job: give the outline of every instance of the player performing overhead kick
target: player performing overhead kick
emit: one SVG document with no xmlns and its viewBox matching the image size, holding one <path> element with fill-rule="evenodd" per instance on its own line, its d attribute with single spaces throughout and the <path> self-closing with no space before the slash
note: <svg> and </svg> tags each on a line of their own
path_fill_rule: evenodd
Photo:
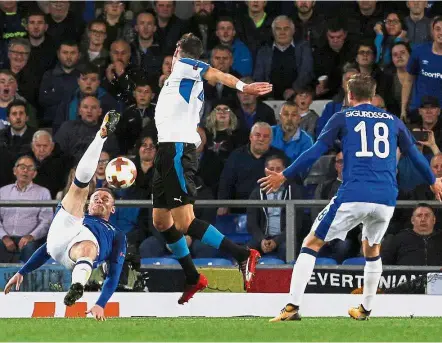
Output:
<svg viewBox="0 0 442 343">
<path fill-rule="evenodd" d="M 318 252 L 325 243 L 337 238 L 344 240 L 348 231 L 362 223 L 362 245 L 365 258 L 363 297 L 362 304 L 349 310 L 349 315 L 356 320 L 368 320 L 382 271 L 382 263 L 380 257 L 380 244 L 394 211 L 398 191 L 396 180 L 396 152 L 398 146 L 403 153 L 407 154 L 430 185 L 438 200 L 441 201 L 442 181 L 434 176 L 426 159 L 417 149 L 415 140 L 399 118 L 379 108 L 373 106 L 370 102 L 375 93 L 376 83 L 371 77 L 358 74 L 352 77 L 348 83 L 348 100 L 351 107 L 333 115 L 322 131 L 316 143 L 281 173 L 267 171 L 269 175 L 259 180 L 262 188 L 268 192 L 278 189 L 286 179 L 292 177 L 308 168 L 323 154 L 332 148 L 336 139 L 341 141 L 344 159 L 343 182 L 336 195 L 315 220 L 311 231 L 304 240 L 303 246 L 293 269 L 290 288 L 290 299 L 279 315 L 270 321 L 300 320 L 299 308 L 307 284 L 312 274 Z"/>
<path fill-rule="evenodd" d="M 238 262 L 246 288 L 250 287 L 257 261 L 260 257 L 258 251 L 237 245 L 225 237 L 215 227 L 204 221 L 195 218 L 193 206 L 196 189 L 194 181 L 194 176 L 197 170 L 197 160 L 196 145 L 200 143 L 200 137 L 196 130 L 200 120 L 200 112 L 204 102 L 203 79 L 213 84 L 220 83 L 248 94 L 263 95 L 272 91 L 272 85 L 266 82 L 245 84 L 232 75 L 224 73 L 197 59 L 204 53 L 201 41 L 192 34 L 185 34 L 178 43 L 174 55 L 171 73 L 160 93 L 156 107 L 155 120 L 158 132 L 159 145 L 155 161 L 153 185 L 153 223 L 156 229 L 162 233 L 169 247 L 183 268 L 186 278 L 185 291 L 177 303 L 182 304 L 186 302 L 198 291 L 207 287 L 207 279 L 196 271 L 183 233 L 200 240 L 204 243 L 231 254 Z"/>
<path fill-rule="evenodd" d="M 104 320 L 104 307 L 117 287 L 126 252 L 126 239 L 124 234 L 116 230 L 108 221 L 111 214 L 115 212 L 114 197 L 108 189 L 98 189 L 92 194 L 88 208 L 88 215 L 83 214 L 88 197 L 89 183 L 95 172 L 103 145 L 109 133 L 114 132 L 120 116 L 117 112 L 111 111 L 106 114 L 100 130 L 82 157 L 77 167 L 74 180 L 67 193 L 58 207 L 48 232 L 47 242 L 38 249 L 21 269 L 10 279 L 4 291 L 7 295 L 15 283 L 17 291 L 23 280 L 23 276 L 42 266 L 50 257 L 72 271 L 72 283 L 69 290 L 64 299 L 64 303 L 68 306 L 72 306 L 83 295 L 84 287 L 90 276 L 93 268 L 106 261 L 110 267 L 99 298 L 94 306 L 89 311 L 97 320 Z"/>
</svg>

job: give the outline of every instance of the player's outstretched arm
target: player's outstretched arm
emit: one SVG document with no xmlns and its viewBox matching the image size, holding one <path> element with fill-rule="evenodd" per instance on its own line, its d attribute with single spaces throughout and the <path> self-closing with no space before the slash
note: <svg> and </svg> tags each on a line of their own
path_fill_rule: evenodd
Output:
<svg viewBox="0 0 442 343">
<path fill-rule="evenodd" d="M 46 243 L 37 249 L 31 257 L 25 264 L 8 282 L 5 287 L 4 292 L 7 295 L 15 284 L 17 290 L 19 290 L 21 284 L 23 280 L 23 276 L 37 269 L 49 260 L 50 256 L 47 252 Z"/>
<path fill-rule="evenodd" d="M 323 154 L 329 150 L 329 146 L 321 141 L 317 141 L 314 145 L 305 151 L 288 167 L 284 171 L 279 173 L 266 169 L 267 176 L 258 180 L 260 186 L 267 194 L 278 190 L 281 186 L 287 179 L 295 176 L 311 167 Z"/>
<path fill-rule="evenodd" d="M 234 76 L 230 74 L 222 72 L 215 68 L 209 67 L 207 71 L 205 72 L 203 77 L 212 84 L 221 83 L 231 88 L 235 88 L 242 92 L 253 95 L 264 95 L 270 93 L 272 90 L 272 85 L 267 82 L 257 82 L 250 84 L 246 84 Z"/>
</svg>

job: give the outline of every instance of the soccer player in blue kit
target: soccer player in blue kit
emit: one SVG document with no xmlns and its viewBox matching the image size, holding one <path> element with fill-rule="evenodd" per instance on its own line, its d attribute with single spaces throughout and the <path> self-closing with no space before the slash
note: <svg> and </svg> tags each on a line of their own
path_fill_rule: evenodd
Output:
<svg viewBox="0 0 442 343">
<path fill-rule="evenodd" d="M 376 83 L 370 76 L 357 74 L 348 81 L 348 100 L 351 107 L 333 115 L 320 134 L 316 143 L 281 173 L 266 171 L 269 175 L 258 181 L 263 189 L 268 192 L 278 189 L 286 180 L 307 169 L 323 154 L 333 147 L 338 138 L 341 142 L 344 159 L 343 182 L 336 195 L 317 217 L 310 232 L 305 239 L 292 273 L 289 302 L 272 321 L 300 320 L 299 308 L 307 284 L 312 274 L 318 252 L 325 243 L 337 238 L 344 240 L 349 230 L 362 223 L 362 245 L 365 258 L 363 297 L 362 304 L 349 310 L 349 315 L 356 320 L 366 320 L 369 316 L 382 272 L 382 262 L 380 258 L 380 243 L 387 229 L 395 207 L 398 190 L 396 180 L 396 152 L 398 146 L 403 154 L 407 154 L 424 177 L 440 202 L 442 191 L 442 182 L 434 176 L 426 159 L 417 149 L 415 140 L 399 118 L 371 104 L 371 99 L 375 95 Z"/>
<path fill-rule="evenodd" d="M 65 305 L 71 306 L 83 295 L 84 287 L 90 276 L 93 268 L 107 261 L 109 267 L 107 276 L 103 285 L 101 294 L 95 305 L 88 311 L 98 320 L 104 320 L 104 307 L 117 288 L 126 252 L 126 236 L 110 224 L 108 220 L 111 214 L 115 212 L 114 202 L 115 198 L 110 190 L 103 188 L 96 189 L 91 196 L 87 215 L 83 214 L 89 193 L 89 183 L 94 175 L 101 151 L 109 133 L 115 131 L 120 115 L 114 111 L 109 111 L 106 115 L 100 129 L 79 162 L 76 169 L 75 178 L 68 191 L 58 207 L 48 232 L 47 242 L 38 249 L 27 262 L 7 283 L 4 291 L 7 295 L 13 286 L 18 290 L 23 280 L 23 276 L 40 267 L 51 257 L 66 268 L 72 271 L 72 284 L 64 299 Z"/>
</svg>

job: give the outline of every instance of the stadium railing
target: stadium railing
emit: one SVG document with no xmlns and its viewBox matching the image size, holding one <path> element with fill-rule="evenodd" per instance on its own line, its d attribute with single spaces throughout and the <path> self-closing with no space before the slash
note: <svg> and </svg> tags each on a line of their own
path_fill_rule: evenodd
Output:
<svg viewBox="0 0 442 343">
<path fill-rule="evenodd" d="M 223 207 L 260 207 L 285 207 L 286 217 L 286 244 L 287 248 L 286 255 L 286 261 L 293 261 L 295 258 L 295 248 L 297 245 L 297 240 L 295 227 L 296 219 L 296 209 L 301 208 L 311 208 L 324 207 L 330 202 L 327 200 L 197 200 L 194 207 L 204 207 L 208 208 Z M 19 201 L 0 200 L 0 207 L 56 207 L 60 202 L 55 200 L 43 201 L 31 201 L 27 200 Z M 152 208 L 152 200 L 117 200 L 115 204 L 118 207 L 129 207 Z M 424 201 L 398 201 L 396 208 L 413 208 Z M 424 202 L 436 208 L 442 208 L 442 203 L 435 201 L 426 201 Z"/>
</svg>

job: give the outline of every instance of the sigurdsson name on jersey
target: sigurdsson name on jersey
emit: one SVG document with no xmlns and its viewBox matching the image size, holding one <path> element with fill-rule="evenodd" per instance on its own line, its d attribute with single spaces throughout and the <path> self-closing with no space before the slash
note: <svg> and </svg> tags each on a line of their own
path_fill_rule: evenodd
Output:
<svg viewBox="0 0 442 343">
<path fill-rule="evenodd" d="M 394 120 L 394 119 L 393 115 L 383 112 L 363 111 L 355 110 L 351 110 L 353 111 L 346 111 L 345 114 L 346 117 L 361 117 L 379 119 L 387 119 Z"/>
</svg>

